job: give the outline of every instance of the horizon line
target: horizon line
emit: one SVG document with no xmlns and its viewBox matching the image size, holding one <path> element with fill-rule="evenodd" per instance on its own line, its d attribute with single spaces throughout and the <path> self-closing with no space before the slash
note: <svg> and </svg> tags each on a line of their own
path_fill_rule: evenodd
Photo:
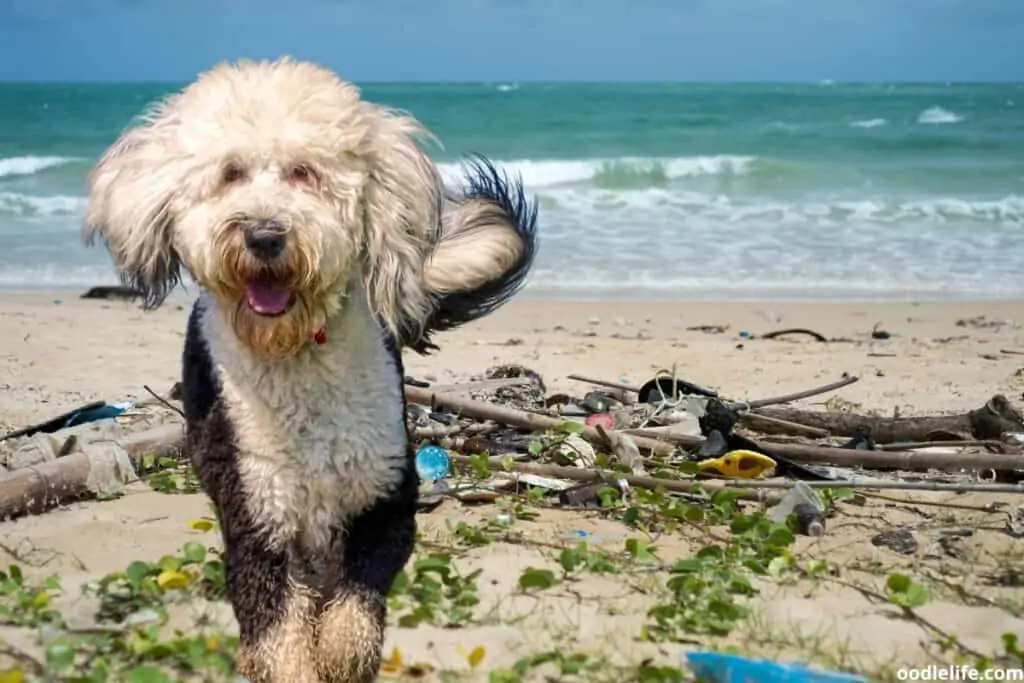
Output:
<svg viewBox="0 0 1024 683">
<path fill-rule="evenodd" d="M 365 80 L 353 79 L 349 81 L 359 86 L 410 85 L 429 86 L 445 85 L 450 86 L 508 85 L 526 86 L 533 85 L 604 85 L 619 86 L 642 85 L 727 85 L 750 86 L 791 85 L 824 86 L 851 85 L 936 85 L 956 86 L 973 85 L 1023 85 L 1024 81 L 1016 80 L 977 80 L 918 79 L 844 80 L 823 78 L 816 80 L 665 80 L 603 80 L 591 79 L 555 80 L 533 79 L 529 80 L 509 79 L 463 80 L 399 80 L 395 79 L 375 80 L 371 79 Z M 181 86 L 194 82 L 194 77 L 190 80 L 138 80 L 134 79 L 88 80 L 0 80 L 0 86 L 144 86 Z"/>
</svg>

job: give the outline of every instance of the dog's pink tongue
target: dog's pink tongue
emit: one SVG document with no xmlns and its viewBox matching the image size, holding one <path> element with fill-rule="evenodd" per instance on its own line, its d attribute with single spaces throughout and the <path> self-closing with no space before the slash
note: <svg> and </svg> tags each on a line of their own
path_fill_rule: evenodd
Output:
<svg viewBox="0 0 1024 683">
<path fill-rule="evenodd" d="M 249 305 L 256 312 L 262 314 L 280 314 L 286 310 L 291 300 L 291 292 L 266 284 L 253 283 L 249 285 L 246 290 Z"/>
</svg>

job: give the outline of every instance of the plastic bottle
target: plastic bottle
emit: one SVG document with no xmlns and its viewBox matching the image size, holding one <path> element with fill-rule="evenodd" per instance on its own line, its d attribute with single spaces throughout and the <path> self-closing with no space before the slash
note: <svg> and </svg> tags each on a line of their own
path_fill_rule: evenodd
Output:
<svg viewBox="0 0 1024 683">
<path fill-rule="evenodd" d="M 804 482 L 798 481 L 782 500 L 771 512 L 770 518 L 773 522 L 783 523 L 791 513 L 796 513 L 797 532 L 803 534 L 811 536 L 822 536 L 825 530 L 824 506 L 820 498 L 814 490 Z"/>
</svg>

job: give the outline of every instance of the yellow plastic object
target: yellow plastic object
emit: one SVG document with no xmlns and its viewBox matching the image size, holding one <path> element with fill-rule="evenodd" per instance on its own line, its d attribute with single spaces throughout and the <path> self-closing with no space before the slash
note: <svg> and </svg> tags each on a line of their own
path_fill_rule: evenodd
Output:
<svg viewBox="0 0 1024 683">
<path fill-rule="evenodd" d="M 748 450 L 733 450 L 720 457 L 702 461 L 698 463 L 698 471 L 702 474 L 730 478 L 755 479 L 763 478 L 765 472 L 776 467 L 777 463 L 773 459 L 759 453 Z"/>
</svg>

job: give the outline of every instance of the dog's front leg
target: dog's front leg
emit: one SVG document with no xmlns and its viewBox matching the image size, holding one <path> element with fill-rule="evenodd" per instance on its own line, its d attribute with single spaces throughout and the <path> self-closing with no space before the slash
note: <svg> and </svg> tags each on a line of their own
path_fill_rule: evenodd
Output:
<svg viewBox="0 0 1024 683">
<path fill-rule="evenodd" d="M 240 644 L 237 659 L 237 670 L 252 683 L 320 683 L 313 656 L 315 595 L 291 571 L 290 562 L 285 552 L 273 550 L 265 533 L 252 525 L 244 509 L 228 505 L 219 509 L 225 549 L 226 585 L 240 629 Z"/>
<path fill-rule="evenodd" d="M 380 665 L 386 621 L 386 598 L 395 577 L 411 556 L 415 544 L 416 528 L 415 520 L 417 487 L 414 474 L 410 473 L 399 491 L 391 498 L 381 501 L 346 525 L 341 572 L 326 583 L 323 598 L 324 607 L 318 622 L 316 654 L 319 673 L 329 683 L 366 683 L 376 678 Z"/>
</svg>

